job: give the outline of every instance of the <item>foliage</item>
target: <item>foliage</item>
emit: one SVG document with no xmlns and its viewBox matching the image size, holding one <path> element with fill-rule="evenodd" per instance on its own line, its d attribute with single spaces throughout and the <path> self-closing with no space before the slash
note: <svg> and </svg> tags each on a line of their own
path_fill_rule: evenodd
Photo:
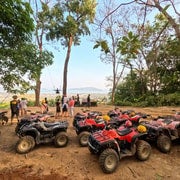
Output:
<svg viewBox="0 0 180 180">
<path fill-rule="evenodd" d="M 107 41 L 106 40 L 102 40 L 100 41 L 96 41 L 96 43 L 93 48 L 94 49 L 101 47 L 101 51 L 105 52 L 105 54 L 109 53 L 110 52 Z"/>
<path fill-rule="evenodd" d="M 18 92 L 23 93 L 27 92 L 29 90 L 34 88 L 34 81 L 40 76 L 41 72 L 44 67 L 52 64 L 52 60 L 53 56 L 51 52 L 45 51 L 41 52 L 35 45 L 31 43 L 32 38 L 31 38 L 34 27 L 33 19 L 31 18 L 32 10 L 29 3 L 18 0 L 5 0 L 7 1 L 2 0 L 0 3 L 0 24 L 2 32 L 1 31 L 0 48 L 0 61 L 1 65 L 0 70 L 0 83 L 7 92 L 18 93 Z"/>
<path fill-rule="evenodd" d="M 47 16 L 49 20 L 49 22 L 46 28 L 48 30 L 47 37 L 46 35 L 47 40 L 54 40 L 61 41 L 61 45 L 65 47 L 66 48 L 67 46 L 67 51 L 64 65 L 63 84 L 63 94 L 67 94 L 67 80 L 68 64 L 70 59 L 71 49 L 72 45 L 79 45 L 80 43 L 80 37 L 85 35 L 89 35 L 90 33 L 90 29 L 89 31 L 88 25 L 93 22 L 95 14 L 96 1 L 94 0 L 81 0 L 83 1 L 76 0 L 70 1 L 66 1 L 62 0 L 64 1 L 59 2 L 52 7 L 49 11 L 49 12 Z"/>
<path fill-rule="evenodd" d="M 131 59 L 132 59 L 136 58 L 138 53 L 139 53 L 139 48 L 140 50 L 141 45 L 138 35 L 134 35 L 131 31 L 129 32 L 128 32 L 127 36 L 123 36 L 122 39 L 120 39 L 118 43 L 117 52 L 119 52 L 123 55 L 124 55 L 126 60 L 129 61 Z"/>
<path fill-rule="evenodd" d="M 53 56 L 51 52 L 45 51 L 41 53 L 41 56 L 39 55 L 40 53 L 36 46 L 32 44 L 21 44 L 21 47 L 18 52 L 16 52 L 10 49 L 6 54 L 6 58 L 3 59 L 3 54 L 0 54 L 1 68 L 0 75 L 1 77 L 0 82 L 4 89 L 8 92 L 17 93 L 17 92 L 24 93 L 31 89 L 33 89 L 33 82 L 45 66 L 52 64 L 52 60 Z"/>
<path fill-rule="evenodd" d="M 66 47 L 68 46 L 69 37 L 73 35 L 73 41 L 75 45 L 79 45 L 81 35 L 86 35 L 90 34 L 90 32 L 87 24 L 93 22 L 93 20 L 95 12 L 95 2 L 94 0 L 82 1 L 75 0 L 73 1 L 62 1 L 61 3 L 57 3 L 50 11 L 49 18 L 49 23 L 50 24 L 45 27 L 50 31 L 47 35 L 47 40 L 55 40 L 53 39 L 61 40 L 61 44 Z"/>
<path fill-rule="evenodd" d="M 34 27 L 33 22 L 33 21 L 30 15 L 31 15 L 32 11 L 29 5 L 30 4 L 26 2 L 22 2 L 21 0 L 1 0 L 0 3 L 0 27 L 1 31 L 0 38 L 0 48 L 14 48 L 15 52 L 17 47 L 19 43 L 25 42 L 30 40 L 31 38 L 31 31 L 32 33 Z"/>
<path fill-rule="evenodd" d="M 161 47 L 157 61 L 158 65 L 158 73 L 161 85 L 160 93 L 168 94 L 169 93 L 174 93 L 178 91 L 180 91 L 180 85 L 179 87 L 180 81 L 180 42 L 177 38 L 173 39 L 169 38 Z"/>
</svg>

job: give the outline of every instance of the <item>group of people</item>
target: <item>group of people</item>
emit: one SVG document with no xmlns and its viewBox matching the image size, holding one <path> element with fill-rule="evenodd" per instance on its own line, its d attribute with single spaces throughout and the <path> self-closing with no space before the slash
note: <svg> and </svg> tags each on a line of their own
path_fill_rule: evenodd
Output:
<svg viewBox="0 0 180 180">
<path fill-rule="evenodd" d="M 60 117 L 60 116 L 64 117 L 68 117 L 68 116 L 72 117 L 74 116 L 74 112 L 75 100 L 78 106 L 79 104 L 80 106 L 80 101 L 79 94 L 77 94 L 76 100 L 74 96 L 73 96 L 69 98 L 65 95 L 62 96 L 62 98 L 57 98 L 56 103 L 55 101 L 56 109 L 56 117 Z M 11 117 L 11 125 L 15 115 L 17 119 L 19 122 L 19 116 L 23 116 L 27 114 L 27 99 L 25 98 L 18 99 L 17 95 L 14 95 L 13 98 L 14 99 L 10 101 Z M 48 113 L 49 109 L 48 105 L 48 101 L 46 97 L 41 101 L 41 113 L 44 114 Z M 89 95 L 88 93 L 87 100 L 87 107 L 89 108 L 91 105 L 90 93 Z"/>
<path fill-rule="evenodd" d="M 22 116 L 26 115 L 27 111 L 27 99 L 25 98 L 18 99 L 17 95 L 14 95 L 13 98 L 14 99 L 10 101 L 11 117 L 11 125 L 13 120 L 13 119 L 16 115 L 16 117 L 19 122 L 19 116 Z"/>
<path fill-rule="evenodd" d="M 70 117 L 73 117 L 74 115 L 74 111 L 75 99 L 73 95 L 71 98 L 69 98 L 65 95 L 63 95 L 61 99 L 59 98 L 57 99 L 56 104 L 56 117 L 62 116 L 63 117 L 68 117 L 70 113 Z"/>
<path fill-rule="evenodd" d="M 70 115 L 72 118 L 74 115 L 74 111 L 75 99 L 73 95 L 71 98 L 69 98 L 65 95 L 63 95 L 62 98 L 60 97 L 57 98 L 55 103 L 56 109 L 56 115 L 54 116 L 58 117 L 62 116 L 63 117 L 68 117 Z M 42 100 L 41 105 L 41 112 L 42 114 L 46 114 L 49 111 L 48 106 L 48 102 L 47 98 L 46 98 Z"/>
<path fill-rule="evenodd" d="M 73 96 L 69 98 L 65 95 L 62 96 L 61 100 L 58 98 L 56 102 L 56 117 L 62 116 L 63 117 L 68 117 L 70 114 L 70 117 L 73 117 L 74 115 L 74 111 L 75 101 L 77 104 L 77 106 L 80 106 L 80 98 L 78 93 L 76 98 Z M 87 99 L 87 106 L 89 109 L 91 105 L 91 101 L 90 94 L 88 94 Z M 62 109 L 61 107 L 62 105 Z"/>
</svg>

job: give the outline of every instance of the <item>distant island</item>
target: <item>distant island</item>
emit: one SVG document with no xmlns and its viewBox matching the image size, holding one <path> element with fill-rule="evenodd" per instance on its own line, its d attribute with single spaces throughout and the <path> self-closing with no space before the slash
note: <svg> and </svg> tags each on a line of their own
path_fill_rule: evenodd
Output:
<svg viewBox="0 0 180 180">
<path fill-rule="evenodd" d="M 98 94 L 96 93 L 101 94 L 107 94 L 108 92 L 109 91 L 105 89 L 101 89 L 93 87 L 84 87 L 80 88 L 69 88 L 67 91 L 68 94 L 83 94 L 81 93 L 86 94 L 88 93 L 93 94 Z M 53 93 L 53 90 L 55 93 L 56 89 L 48 89 L 42 88 L 41 91 L 41 93 Z M 62 94 L 62 90 L 60 90 L 60 94 Z"/>
</svg>

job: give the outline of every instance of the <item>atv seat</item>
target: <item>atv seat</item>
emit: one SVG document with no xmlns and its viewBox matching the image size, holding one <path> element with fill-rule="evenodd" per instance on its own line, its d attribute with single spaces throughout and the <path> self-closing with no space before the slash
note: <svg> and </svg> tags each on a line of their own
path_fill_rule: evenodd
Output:
<svg viewBox="0 0 180 180">
<path fill-rule="evenodd" d="M 118 134 L 121 136 L 123 136 L 128 134 L 133 131 L 131 130 L 133 129 L 126 128 L 125 129 L 119 130 L 117 130 Z"/>
<path fill-rule="evenodd" d="M 96 119 L 96 121 L 95 119 L 96 123 L 100 124 L 104 124 L 104 120 L 102 119 Z"/>
<path fill-rule="evenodd" d="M 173 121 L 170 119 L 164 119 L 164 121 L 163 122 L 168 125 L 169 124 Z"/>
<path fill-rule="evenodd" d="M 55 123 L 44 123 L 45 127 L 49 128 L 55 126 L 55 125 L 59 125 L 59 122 Z"/>
</svg>

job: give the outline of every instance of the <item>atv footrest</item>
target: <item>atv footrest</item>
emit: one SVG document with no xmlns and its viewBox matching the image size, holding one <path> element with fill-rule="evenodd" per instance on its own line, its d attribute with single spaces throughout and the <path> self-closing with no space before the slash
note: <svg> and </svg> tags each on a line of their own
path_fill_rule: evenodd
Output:
<svg viewBox="0 0 180 180">
<path fill-rule="evenodd" d="M 123 149 L 120 153 L 120 158 L 122 158 L 128 156 L 132 156 L 133 155 L 131 151 L 126 149 L 124 151 Z"/>
</svg>

